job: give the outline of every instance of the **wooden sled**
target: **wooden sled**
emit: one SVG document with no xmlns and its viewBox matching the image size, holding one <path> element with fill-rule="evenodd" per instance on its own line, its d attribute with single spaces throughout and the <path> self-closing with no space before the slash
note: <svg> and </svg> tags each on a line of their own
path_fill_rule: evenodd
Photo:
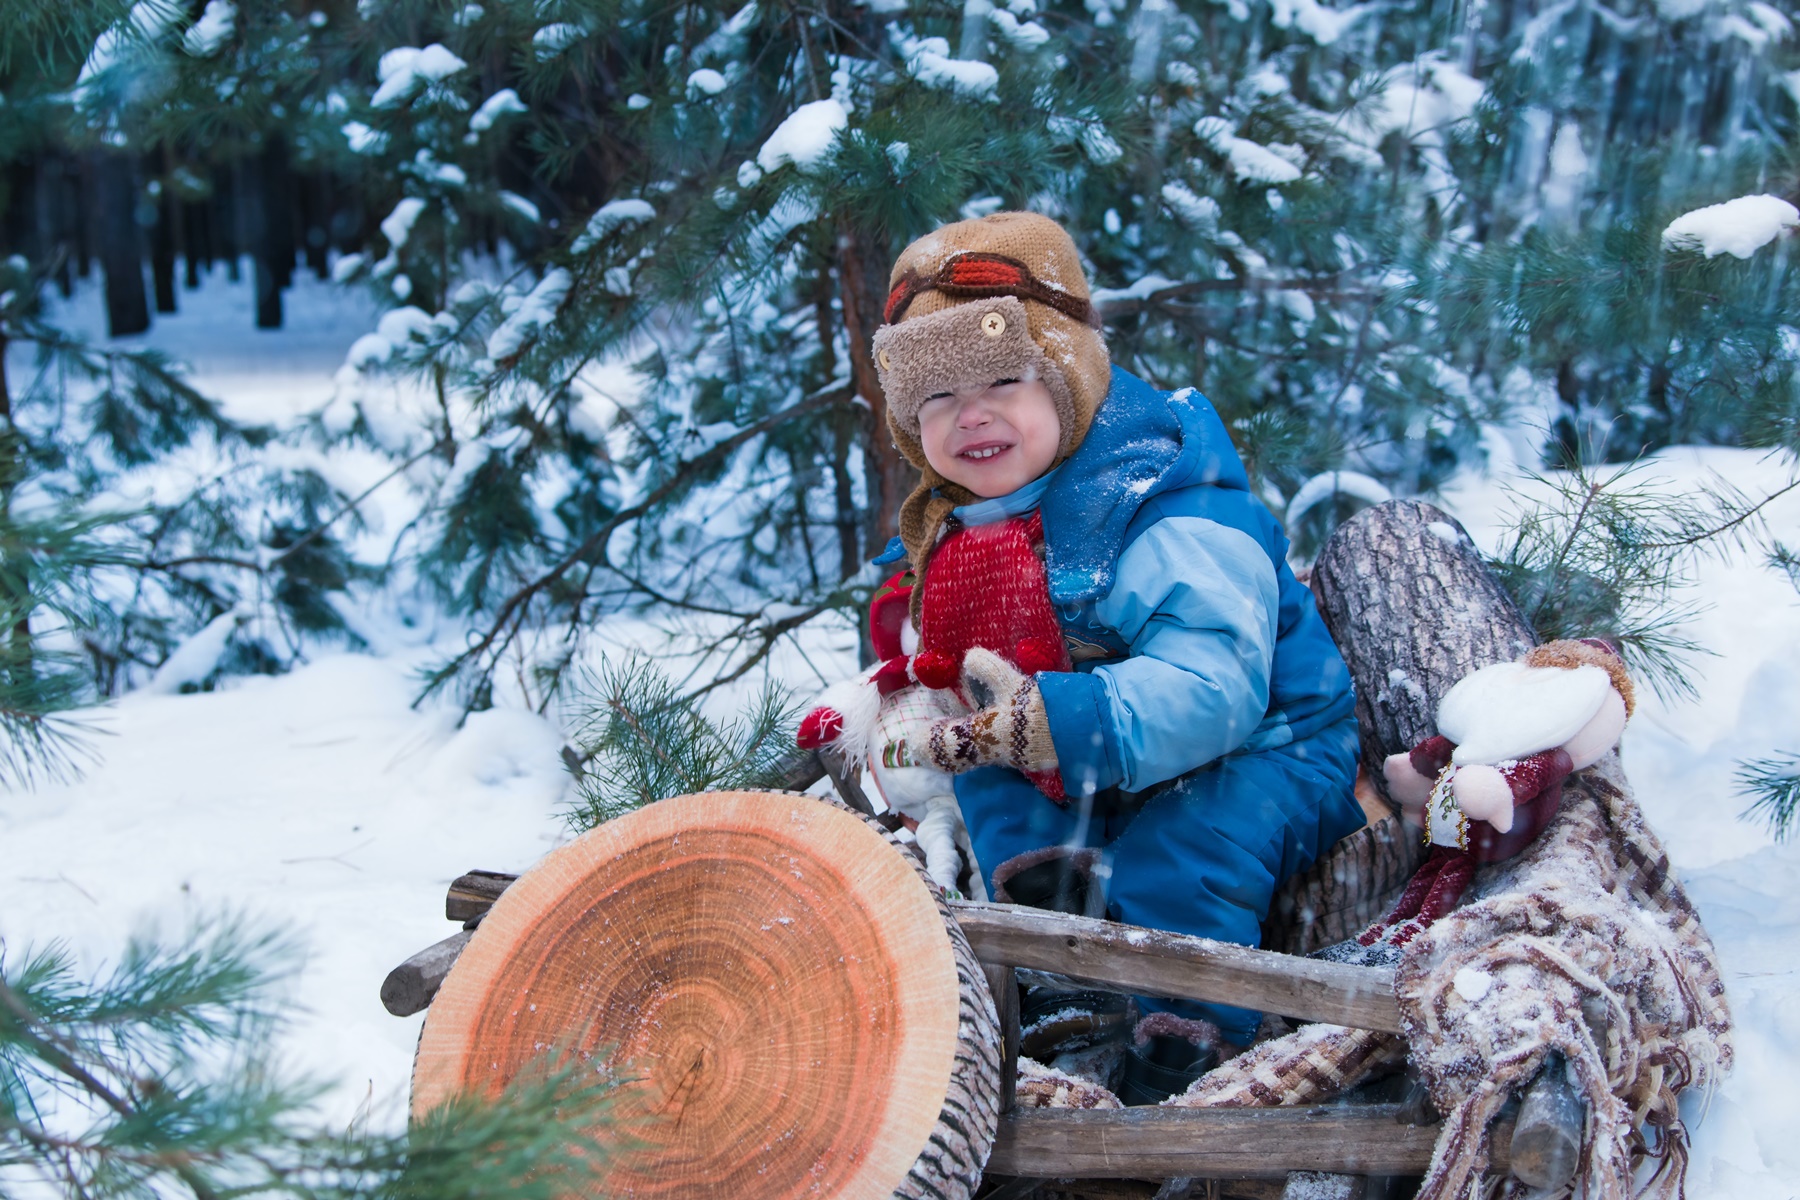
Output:
<svg viewBox="0 0 1800 1200">
<path fill-rule="evenodd" d="M 901 886 L 912 857 L 875 848 L 886 833 L 864 815 L 792 793 L 734 793 L 678 798 L 633 815 L 629 836 L 595 830 L 522 878 L 480 870 L 458 878 L 446 897 L 446 915 L 466 928 L 396 967 L 382 986 L 382 1001 L 398 1016 L 431 1007 L 414 1076 L 415 1110 L 459 1087 L 482 1086 L 502 1061 L 571 1035 L 571 1013 L 592 1026 L 611 1008 L 644 1004 L 663 985 L 646 960 L 696 955 L 684 930 L 705 929 L 711 960 L 680 977 L 711 999 L 633 1061 L 653 1061 L 658 1111 L 689 1104 L 688 1083 L 744 1087 L 749 1107 L 708 1108 L 709 1121 L 762 1121 L 756 1106 L 794 1101 L 796 1140 L 840 1137 L 857 1169 L 833 1160 L 830 1195 L 1045 1197 L 1365 1195 L 1365 1180 L 1423 1175 L 1438 1138 L 1428 1104 L 1394 1102 L 1287 1108 L 1020 1109 L 1012 1106 L 1019 1037 L 1015 967 L 1055 973 L 1105 990 L 1239 1005 L 1303 1021 L 1402 1033 L 1391 969 L 1334 964 L 1301 955 L 1350 935 L 1386 910 L 1423 856 L 1416 836 L 1388 814 L 1353 835 L 1279 893 L 1260 950 L 1016 906 L 936 901 L 929 888 Z M 1435 699 L 1471 668 L 1517 657 L 1531 634 L 1460 528 L 1432 506 L 1401 500 L 1358 515 L 1332 538 L 1316 567 L 1312 586 L 1356 680 L 1366 765 L 1433 733 Z M 818 1003 L 857 1006 L 844 988 L 884 987 L 873 1008 L 916 1037 L 902 1057 L 834 1021 L 812 1068 L 726 1085 L 737 1065 L 707 1061 L 708 1028 L 753 1019 L 764 982 L 771 991 L 836 948 L 850 980 Z M 1585 1113 L 1563 1083 L 1547 1075 L 1534 1085 L 1520 1116 L 1495 1123 L 1489 1167 L 1539 1187 L 1559 1187 L 1574 1171 Z M 624 1192 L 686 1196 L 727 1184 L 675 1149 Z M 796 894 L 764 869 L 802 852 L 817 852 L 790 865 L 799 877 L 831 877 L 802 918 L 776 911 Z M 638 888 L 630 937 L 595 932 L 630 888 Z M 633 1019 L 578 1031 L 589 1047 L 652 1022 Z M 683 896 L 742 894 L 739 911 L 720 901 L 699 918 Z M 705 838 L 733 881 L 723 886 L 698 867 Z M 978 967 L 993 995 L 985 1025 L 969 987 Z M 732 1195 L 799 1195 L 805 1187 L 757 1188 L 753 1172 Z M 743 1072 L 799 1060 L 750 1048 Z M 904 1065 L 918 1056 L 952 1068 L 949 1081 Z M 562 1013 L 545 1027 L 532 1024 L 539 994 Z M 852 782 L 832 773 L 846 804 L 867 806 Z M 870 1099 L 866 1076 L 878 1059 L 889 1076 Z M 743 1147 L 743 1160 L 782 1154 L 766 1145 Z M 629 987 L 603 975 L 649 971 Z M 798 840 L 784 840 L 783 822 L 807 825 Z M 875 957 L 884 965 L 870 976 L 851 968 Z"/>
</svg>

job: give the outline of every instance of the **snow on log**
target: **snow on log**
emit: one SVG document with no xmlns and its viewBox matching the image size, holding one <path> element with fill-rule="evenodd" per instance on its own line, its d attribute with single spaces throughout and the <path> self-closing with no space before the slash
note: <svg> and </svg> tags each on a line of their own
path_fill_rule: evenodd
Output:
<svg viewBox="0 0 1800 1200">
<path fill-rule="evenodd" d="M 980 1178 L 998 1116 L 999 1033 L 986 979 L 957 926 L 910 856 L 879 827 L 829 801 L 789 793 L 720 792 L 665 800 L 600 827 L 557 850 L 508 887 L 484 917 L 429 1010 L 415 1065 L 412 1108 L 421 1114 L 458 1091 L 492 1092 L 551 1052 L 593 1058 L 622 1081 L 612 1120 L 630 1128 L 638 1146 L 615 1165 L 606 1192 L 644 1197 L 700 1194 L 968 1198 Z"/>
</svg>

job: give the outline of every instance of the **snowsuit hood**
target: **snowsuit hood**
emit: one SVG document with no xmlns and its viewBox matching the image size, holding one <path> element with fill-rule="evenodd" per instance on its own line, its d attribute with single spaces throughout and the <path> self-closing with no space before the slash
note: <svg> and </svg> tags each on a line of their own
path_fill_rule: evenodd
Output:
<svg viewBox="0 0 1800 1200">
<path fill-rule="evenodd" d="M 1183 488 L 1208 485 L 1248 494 L 1248 478 L 1219 416 L 1193 387 L 1164 393 L 1115 365 L 1107 394 L 1081 444 L 1043 498 L 1049 582 L 1053 602 L 1068 604 L 1098 599 L 1112 590 L 1119 556 L 1135 530 L 1134 522 L 1151 498 Z"/>
</svg>

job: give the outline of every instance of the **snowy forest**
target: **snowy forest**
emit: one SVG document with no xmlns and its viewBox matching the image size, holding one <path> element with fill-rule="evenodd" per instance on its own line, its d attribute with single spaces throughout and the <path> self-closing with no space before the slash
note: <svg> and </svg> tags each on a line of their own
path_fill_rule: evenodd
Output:
<svg viewBox="0 0 1800 1200">
<path fill-rule="evenodd" d="M 1706 845 L 1695 861 L 1727 908 L 1773 905 L 1779 976 L 1739 1017 L 1793 1043 L 1800 864 L 1783 841 L 1800 813 L 1800 637 L 1800 472 L 1800 242 L 1800 17 L 1766 0 L 1450 0 L 1333 6 L 1310 0 L 7 0 L 0 22 L 0 728 L 0 863 L 19 865 L 0 930 L 0 1193 L 110 1195 L 567 1195 L 592 1167 L 559 1137 L 604 1112 L 607 1096 L 564 1076 L 398 1134 L 389 1108 L 411 1033 L 357 1034 L 336 1051 L 272 1058 L 285 994 L 341 1021 L 336 989 L 372 1003 L 381 970 L 437 934 L 419 922 L 326 971 L 298 947 L 337 926 L 319 916 L 281 933 L 279 891 L 189 888 L 190 865 L 87 906 L 55 848 L 112 827 L 133 779 L 153 780 L 170 812 L 192 805 L 199 844 L 236 802 L 182 791 L 176 751 L 277 775 L 257 740 L 290 709 L 254 707 L 292 679 L 295 712 L 380 702 L 384 732 L 343 769 L 374 772 L 421 730 L 463 756 L 441 809 L 414 797 L 391 818 L 437 837 L 331 867 L 424 881 L 482 864 L 519 871 L 554 839 L 673 793 L 777 781 L 804 700 L 874 657 L 860 626 L 915 471 L 892 444 L 872 349 L 896 253 L 941 222 L 1013 209 L 1053 215 L 1077 237 L 1114 362 L 1162 389 L 1194 385 L 1213 403 L 1303 572 L 1341 521 L 1389 497 L 1432 497 L 1456 510 L 1540 637 L 1610 637 L 1668 714 L 1640 756 Z M 1693 1195 L 1773 1195 L 1800 1160 L 1774 1143 L 1773 1083 L 1754 1071 L 1713 1117 L 1726 1128 Z M 361 809 L 324 807 L 345 826 L 315 847 L 299 814 L 257 818 L 321 861 L 364 839 Z M 397 885 L 356 894 L 377 921 L 423 905 Z M 205 711 L 215 741 L 181 740 Z M 1740 703 L 1757 736 L 1728 736 Z M 125 945 L 141 916 L 167 926 Z M 1729 951 L 1752 957 L 1749 918 Z"/>
</svg>

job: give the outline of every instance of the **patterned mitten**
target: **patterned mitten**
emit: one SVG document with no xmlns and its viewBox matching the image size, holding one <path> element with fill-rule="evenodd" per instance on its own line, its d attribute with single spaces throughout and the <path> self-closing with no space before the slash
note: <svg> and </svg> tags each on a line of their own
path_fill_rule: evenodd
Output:
<svg viewBox="0 0 1800 1200">
<path fill-rule="evenodd" d="M 1034 678 L 1018 671 L 999 655 L 977 647 L 964 656 L 961 690 L 978 709 L 966 717 L 941 720 L 932 725 L 927 746 L 931 764 L 952 775 L 988 765 L 1008 766 L 1034 776 L 1057 769 L 1057 760 L 1042 696 Z"/>
</svg>

